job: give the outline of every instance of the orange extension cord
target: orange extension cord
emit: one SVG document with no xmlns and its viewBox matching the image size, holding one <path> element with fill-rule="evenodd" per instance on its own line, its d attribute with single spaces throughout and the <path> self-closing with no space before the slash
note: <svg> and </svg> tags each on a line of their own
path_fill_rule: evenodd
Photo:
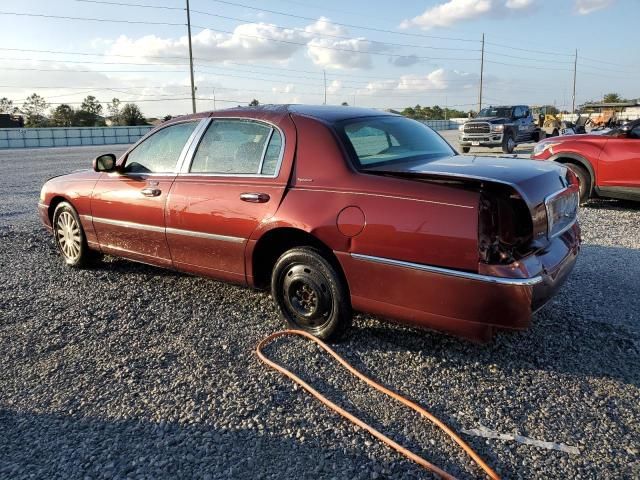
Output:
<svg viewBox="0 0 640 480">
<path fill-rule="evenodd" d="M 436 417 L 415 403 L 377 383 L 354 368 L 326 344 L 312 335 L 303 331 L 295 330 L 284 330 L 271 334 L 265 338 L 257 345 L 256 352 L 261 361 L 289 378 L 306 390 L 328 407 L 362 428 L 387 445 L 424 468 L 448 480 L 456 480 L 454 477 L 420 456 L 405 448 L 385 435 L 332 402 L 292 372 L 269 359 L 263 353 L 261 349 L 276 338 L 287 336 L 302 336 L 316 343 L 352 374 L 370 386 L 406 405 L 430 421 L 442 430 L 450 437 L 478 464 L 491 479 L 499 480 L 497 473 L 483 461 L 477 453 L 452 430 Z"/>
</svg>

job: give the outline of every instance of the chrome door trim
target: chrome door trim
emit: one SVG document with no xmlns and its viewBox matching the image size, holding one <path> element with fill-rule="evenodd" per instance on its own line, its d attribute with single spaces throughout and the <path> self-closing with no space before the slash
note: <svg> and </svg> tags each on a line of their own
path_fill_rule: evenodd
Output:
<svg viewBox="0 0 640 480">
<path fill-rule="evenodd" d="M 489 283 L 513 286 L 532 286 L 542 282 L 544 278 L 539 275 L 527 278 L 508 278 L 485 275 L 457 270 L 403 261 L 354 253 L 350 253 L 351 257 L 358 260 L 406 268 L 460 278 Z"/>
<path fill-rule="evenodd" d="M 136 229 L 155 232 L 164 233 L 165 231 L 165 227 L 151 225 L 125 221 L 102 218 L 89 216 L 87 214 L 86 218 L 96 223 L 117 226 L 127 228 Z"/>
<path fill-rule="evenodd" d="M 236 237 L 216 234 L 194 231 L 172 228 L 166 228 L 166 233 L 171 234 L 180 235 L 213 240 L 230 242 L 233 243 L 242 243 L 246 241 L 246 239 L 240 237 Z"/>
<path fill-rule="evenodd" d="M 191 159 L 195 150 L 208 126 L 212 119 L 208 117 L 202 119 L 192 133 L 186 143 L 182 151 L 175 169 L 175 173 L 178 174 L 183 170 L 185 162 L 189 165 L 191 164 Z"/>
<path fill-rule="evenodd" d="M 238 237 L 195 231 L 173 228 L 168 228 L 151 225 L 132 222 L 117 220 L 95 217 L 88 215 L 81 215 L 81 219 L 91 222 L 128 228 L 154 232 L 194 237 L 234 243 L 243 243 L 248 239 Z"/>
</svg>

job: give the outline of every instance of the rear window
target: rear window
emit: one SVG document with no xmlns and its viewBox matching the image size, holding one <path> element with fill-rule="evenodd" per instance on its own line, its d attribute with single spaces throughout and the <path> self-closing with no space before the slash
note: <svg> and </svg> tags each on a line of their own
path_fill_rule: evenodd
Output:
<svg viewBox="0 0 640 480">
<path fill-rule="evenodd" d="M 359 168 L 365 168 L 404 162 L 414 160 L 426 160 L 456 154 L 445 140 L 424 124 L 407 118 L 386 116 L 384 117 L 371 117 L 343 122 L 337 126 L 340 135 L 346 140 L 353 151 Z"/>
</svg>

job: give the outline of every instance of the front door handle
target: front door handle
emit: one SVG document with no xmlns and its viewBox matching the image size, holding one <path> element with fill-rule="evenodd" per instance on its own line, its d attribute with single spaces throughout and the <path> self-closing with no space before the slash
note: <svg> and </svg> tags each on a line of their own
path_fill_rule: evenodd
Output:
<svg viewBox="0 0 640 480">
<path fill-rule="evenodd" d="M 240 193 L 240 199 L 246 202 L 255 203 L 265 203 L 270 200 L 270 196 L 265 193 Z"/>
<path fill-rule="evenodd" d="M 142 195 L 149 197 L 156 197 L 160 195 L 161 193 L 161 189 L 148 187 L 141 190 Z"/>
</svg>

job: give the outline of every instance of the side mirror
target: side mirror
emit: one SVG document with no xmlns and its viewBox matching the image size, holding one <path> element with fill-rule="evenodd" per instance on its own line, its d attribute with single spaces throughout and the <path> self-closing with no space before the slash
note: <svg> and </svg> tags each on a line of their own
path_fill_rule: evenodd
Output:
<svg viewBox="0 0 640 480">
<path fill-rule="evenodd" d="M 111 153 L 107 153 L 109 154 L 104 154 L 97 157 L 93 160 L 93 167 L 94 171 L 99 172 L 111 172 L 115 170 L 116 166 L 116 156 Z"/>
</svg>

